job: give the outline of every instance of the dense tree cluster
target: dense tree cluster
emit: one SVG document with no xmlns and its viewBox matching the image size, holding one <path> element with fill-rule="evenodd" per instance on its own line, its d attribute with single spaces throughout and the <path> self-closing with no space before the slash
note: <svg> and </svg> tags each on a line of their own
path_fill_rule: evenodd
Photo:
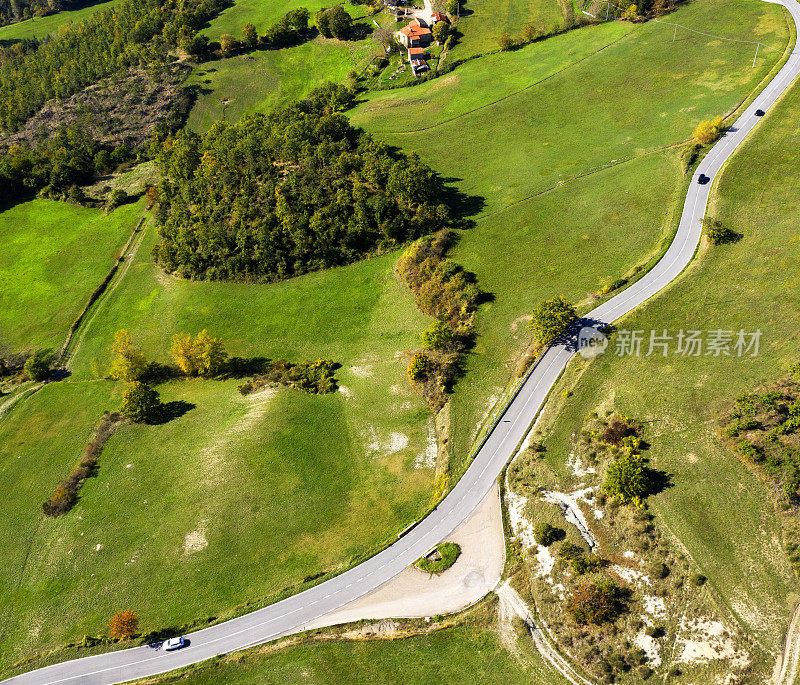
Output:
<svg viewBox="0 0 800 685">
<path fill-rule="evenodd" d="M 105 77 L 124 69 L 165 59 L 168 49 L 186 37 L 192 35 L 224 6 L 223 0 L 125 0 L 111 8 L 99 11 L 83 22 L 65 27 L 34 50 L 26 50 L 13 46 L 0 53 L 0 128 L 11 130 L 18 128 L 46 102 L 55 97 L 64 98 Z"/>
<path fill-rule="evenodd" d="M 335 38 L 341 40 L 345 40 L 350 36 L 352 29 L 352 17 L 345 11 L 341 5 L 336 5 L 330 8 L 324 8 L 315 13 L 315 22 L 320 33 L 327 38 Z"/>
<path fill-rule="evenodd" d="M 62 129 L 52 138 L 34 148 L 24 144 L 10 148 L 8 152 L 0 157 L 0 202 L 6 202 L 32 191 L 43 190 L 45 195 L 55 198 L 80 200 L 78 186 L 87 182 L 98 172 L 106 171 L 134 158 L 133 152 L 122 146 L 112 147 L 101 144 L 92 138 L 77 121 L 68 128 Z"/>
<path fill-rule="evenodd" d="M 301 7 L 287 13 L 268 28 L 263 38 L 264 42 L 268 47 L 275 48 L 287 46 L 299 41 L 308 31 L 308 27 L 310 15 L 309 11 L 305 8 Z"/>
<path fill-rule="evenodd" d="M 161 185 L 157 217 L 161 239 L 154 248 L 155 259 L 168 271 L 192 278 L 273 281 L 310 271 L 345 264 L 437 229 L 447 220 L 448 210 L 441 203 L 442 184 L 433 171 L 415 156 L 406 157 L 351 126 L 346 118 L 334 110 L 353 96 L 341 86 L 327 86 L 316 91 L 306 100 L 265 114 L 249 115 L 235 124 L 217 122 L 203 138 L 186 130 L 165 143 L 157 158 L 165 179 Z"/>
<path fill-rule="evenodd" d="M 62 10 L 68 10 L 79 4 L 79 0 L 0 0 L 0 26 L 25 20 L 35 17 L 39 17 L 58 12 Z"/>
</svg>

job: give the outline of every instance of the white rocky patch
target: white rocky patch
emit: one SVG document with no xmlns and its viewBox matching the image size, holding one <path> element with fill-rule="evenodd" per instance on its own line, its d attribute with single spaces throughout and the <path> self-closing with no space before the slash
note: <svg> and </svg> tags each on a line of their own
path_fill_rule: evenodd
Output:
<svg viewBox="0 0 800 685">
<path fill-rule="evenodd" d="M 429 420 L 428 426 L 427 440 L 425 450 L 421 452 L 415 457 L 414 464 L 415 468 L 420 469 L 425 468 L 432 469 L 436 467 L 437 451 L 438 453 L 437 442 L 437 436 L 434 420 Z"/>
<path fill-rule="evenodd" d="M 348 399 L 352 397 L 352 391 L 348 387 L 341 385 L 338 386 L 339 391 L 344 397 Z"/>
<path fill-rule="evenodd" d="M 590 474 L 596 474 L 596 470 L 594 467 L 584 466 L 582 461 L 573 450 L 568 457 L 566 463 L 567 468 L 576 476 L 580 478 Z"/>
<path fill-rule="evenodd" d="M 643 650 L 651 667 L 656 668 L 661 665 L 662 661 L 660 652 L 661 646 L 655 638 L 648 636 L 643 630 L 634 636 L 633 640 L 633 644 Z"/>
<path fill-rule="evenodd" d="M 368 364 L 361 366 L 355 365 L 350 367 L 350 371 L 358 378 L 369 378 L 373 376 L 373 366 Z"/>
<path fill-rule="evenodd" d="M 649 586 L 651 583 L 650 579 L 645 573 L 616 564 L 614 564 L 609 568 L 631 585 Z"/>
<path fill-rule="evenodd" d="M 657 618 L 666 618 L 667 614 L 666 604 L 663 598 L 652 595 L 644 595 L 643 600 L 643 608 L 645 612 Z"/>
<path fill-rule="evenodd" d="M 630 550 L 626 550 L 628 551 L 623 552 L 623 557 L 630 559 L 634 558 L 635 557 L 635 553 Z"/>
<path fill-rule="evenodd" d="M 717 659 L 730 659 L 733 666 L 740 667 L 748 664 L 749 660 L 746 654 L 737 650 L 727 628 L 720 622 L 702 618 L 690 620 L 683 616 L 680 623 L 680 629 L 682 634 L 678 639 L 676 647 L 680 650 L 679 662 L 692 664 L 703 663 Z"/>
<path fill-rule="evenodd" d="M 182 547 L 184 555 L 188 555 L 200 551 L 209 545 L 206 536 L 205 522 L 201 522 L 200 526 L 196 530 L 189 532 L 185 537 Z"/>
</svg>

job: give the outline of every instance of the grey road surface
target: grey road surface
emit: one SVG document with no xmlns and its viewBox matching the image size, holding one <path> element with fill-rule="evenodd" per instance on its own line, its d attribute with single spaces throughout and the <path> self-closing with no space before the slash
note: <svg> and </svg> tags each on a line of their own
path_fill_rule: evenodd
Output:
<svg viewBox="0 0 800 685">
<path fill-rule="evenodd" d="M 541 357 L 456 486 L 434 511 L 395 543 L 377 555 L 344 573 L 302 593 L 246 615 L 190 634 L 188 646 L 178 651 L 164 652 L 159 646 L 134 648 L 65 662 L 23 674 L 6 681 L 17 684 L 110 684 L 162 673 L 302 630 L 310 622 L 376 588 L 393 577 L 453 531 L 482 500 L 521 441 L 557 379 L 575 352 L 573 344 L 556 344 Z M 716 143 L 698 167 L 688 192 L 678 230 L 666 254 L 646 276 L 588 314 L 586 318 L 597 326 L 612 323 L 660 291 L 678 276 L 689 263 L 698 245 L 711 183 L 725 162 L 759 121 L 755 109 L 767 111 L 800 73 L 800 52 L 795 51 L 778 73 L 737 120 L 727 134 Z M 800 27 L 800 4 L 795 0 L 782 0 L 794 18 L 796 26 Z M 710 179 L 706 184 L 697 183 L 701 174 Z"/>
</svg>

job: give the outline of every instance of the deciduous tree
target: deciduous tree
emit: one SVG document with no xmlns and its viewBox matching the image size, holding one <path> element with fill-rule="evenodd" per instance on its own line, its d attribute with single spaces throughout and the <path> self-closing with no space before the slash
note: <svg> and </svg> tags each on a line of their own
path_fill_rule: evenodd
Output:
<svg viewBox="0 0 800 685">
<path fill-rule="evenodd" d="M 560 296 L 542 303 L 533 313 L 530 325 L 539 343 L 544 346 L 548 345 L 564 333 L 577 317 L 575 308 Z"/>
<path fill-rule="evenodd" d="M 136 613 L 131 610 L 120 610 L 114 614 L 109 623 L 109 634 L 116 639 L 129 639 L 135 636 L 137 632 L 139 619 Z"/>
<path fill-rule="evenodd" d="M 112 379 L 130 382 L 140 380 L 144 377 L 147 369 L 147 362 L 143 354 L 136 348 L 132 337 L 124 328 L 115 333 L 113 343 L 111 347 L 112 359 L 109 375 Z"/>
<path fill-rule="evenodd" d="M 255 49 L 258 45 L 258 35 L 255 26 L 251 23 L 246 23 L 243 27 L 242 31 L 243 43 L 246 49 L 250 50 Z"/>
<path fill-rule="evenodd" d="M 721 135 L 724 129 L 723 119 L 720 115 L 714 118 L 715 119 L 702 121 L 698 124 L 693 134 L 694 139 L 699 143 L 705 145 L 709 145 L 718 139 Z"/>
<path fill-rule="evenodd" d="M 157 415 L 160 408 L 161 404 L 158 392 L 147 384 L 138 381 L 134 381 L 128 385 L 123 394 L 121 412 L 124 416 L 137 423 L 146 423 L 153 420 Z"/>
</svg>

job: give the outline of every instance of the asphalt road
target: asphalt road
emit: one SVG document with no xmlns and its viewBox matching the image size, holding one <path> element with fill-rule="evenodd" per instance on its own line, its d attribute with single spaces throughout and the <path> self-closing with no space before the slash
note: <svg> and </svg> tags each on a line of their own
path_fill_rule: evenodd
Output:
<svg viewBox="0 0 800 685">
<path fill-rule="evenodd" d="M 563 369 L 575 352 L 573 344 L 559 344 L 552 347 L 542 356 L 457 485 L 432 513 L 390 547 L 356 567 L 309 590 L 241 617 L 189 634 L 186 648 L 168 653 L 157 647 L 140 647 L 69 661 L 26 673 L 6 681 L 17 684 L 110 684 L 162 673 L 302 630 L 310 622 L 374 589 L 389 580 L 447 536 L 470 514 L 487 493 L 522 439 Z M 717 142 L 698 167 L 687 195 L 680 224 L 673 242 L 661 260 L 645 277 L 586 315 L 597 326 L 612 323 L 660 291 L 679 275 L 692 259 L 701 235 L 701 224 L 713 180 L 725 162 L 759 121 L 755 114 L 756 109 L 767 111 L 800 73 L 800 52 L 795 51 L 780 71 L 737 120 L 727 134 Z M 800 29 L 800 4 L 795 0 L 782 0 L 793 16 L 796 26 Z M 701 174 L 712 180 L 705 184 L 697 183 Z"/>
</svg>

